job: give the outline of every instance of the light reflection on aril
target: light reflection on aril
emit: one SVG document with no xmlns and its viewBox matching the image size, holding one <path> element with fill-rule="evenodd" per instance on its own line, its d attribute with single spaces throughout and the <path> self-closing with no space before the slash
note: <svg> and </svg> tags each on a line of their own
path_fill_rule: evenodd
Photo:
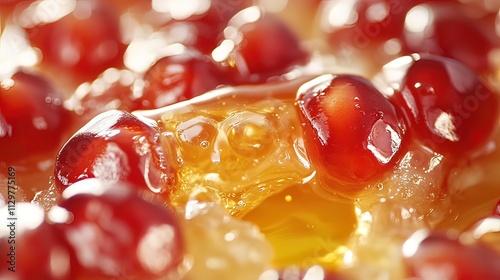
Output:
<svg viewBox="0 0 500 280">
<path fill-rule="evenodd" d="M 432 26 L 433 16 L 432 11 L 428 7 L 424 5 L 420 5 L 413 8 L 407 13 L 405 21 L 405 27 L 407 31 L 414 33 L 421 33 L 425 31 L 431 24 Z"/>
</svg>

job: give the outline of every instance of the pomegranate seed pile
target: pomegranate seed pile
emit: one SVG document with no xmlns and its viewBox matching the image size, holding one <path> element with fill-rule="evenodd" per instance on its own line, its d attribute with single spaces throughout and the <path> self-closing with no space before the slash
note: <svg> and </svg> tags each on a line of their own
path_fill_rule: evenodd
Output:
<svg viewBox="0 0 500 280">
<path fill-rule="evenodd" d="M 0 0 L 0 279 L 250 279 L 268 280 L 291 279 L 500 279 L 500 132 L 499 128 L 500 58 L 500 2 L 493 0 L 278 0 L 125 0 Z"/>
</svg>

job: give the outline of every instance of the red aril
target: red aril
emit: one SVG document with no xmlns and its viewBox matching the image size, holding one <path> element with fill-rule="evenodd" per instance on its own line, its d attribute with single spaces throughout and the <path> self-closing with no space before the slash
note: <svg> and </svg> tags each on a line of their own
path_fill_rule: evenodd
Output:
<svg viewBox="0 0 500 280">
<path fill-rule="evenodd" d="M 68 140 L 58 154 L 55 165 L 55 184 L 61 191 L 76 182 L 88 178 L 97 178 L 109 182 L 125 181 L 135 184 L 145 191 L 168 196 L 170 189 L 174 184 L 176 176 L 171 166 L 166 160 L 159 142 L 159 133 L 155 123 L 147 123 L 124 111 L 112 110 L 101 114 L 93 119 Z"/>
<path fill-rule="evenodd" d="M 388 88 L 392 87 L 394 93 L 392 100 L 403 108 L 413 129 L 424 145 L 435 151 L 452 157 L 466 154 L 476 151 L 485 145 L 490 138 L 497 122 L 498 106 L 498 97 L 474 72 L 461 63 L 452 59 L 431 55 L 420 55 L 416 54 L 395 60 L 384 67 L 383 74 L 384 85 Z"/>
<path fill-rule="evenodd" d="M 419 242 L 410 238 L 405 244 L 403 251 L 405 254 L 409 277 L 414 277 L 418 279 L 434 279 L 453 280 L 480 279 L 498 279 L 500 276 L 500 268 L 498 264 L 500 261 L 500 257 L 497 253 L 478 242 L 470 244 L 464 244 L 458 239 L 451 238 L 443 234 L 434 233 Z"/>
<path fill-rule="evenodd" d="M 212 53 L 212 57 L 217 61 L 222 62 L 236 70 L 236 76 L 234 80 L 245 83 L 262 83 L 271 77 L 283 74 L 290 70 L 295 66 L 303 64 L 307 62 L 309 56 L 292 30 L 287 27 L 280 19 L 270 14 L 265 14 L 264 11 L 256 7 L 251 7 L 241 11 L 232 18 L 224 32 L 225 38 Z"/>
<path fill-rule="evenodd" d="M 63 102 L 62 97 L 43 76 L 37 74 L 24 71 L 18 71 L 9 78 L 7 78 L 0 82 L 0 162 L 4 161 L 11 162 L 22 160 L 30 156 L 53 152 L 60 144 L 61 138 L 69 121 L 69 113 L 63 106 Z"/>
<path fill-rule="evenodd" d="M 22 203 L 16 203 L 15 207 L 7 206 L 0 208 L 0 216 L 5 224 L 0 230 L 0 247 L 3 257 L 0 273 L 0 279 L 7 279 L 20 280 L 31 279 L 51 279 L 55 280 L 70 279 L 70 264 L 69 262 L 70 250 L 61 239 L 58 232 L 48 223 L 44 221 L 45 214 L 42 208 L 34 204 L 24 202 Z"/>
<path fill-rule="evenodd" d="M 66 199 L 49 213 L 58 230 L 71 249 L 71 278 L 116 277 L 123 279 L 154 279 L 171 274 L 176 276 L 184 256 L 184 240 L 177 217 L 168 208 L 145 201 L 137 195 L 136 188 L 122 182 L 115 184 L 100 186 L 101 182 L 95 179 L 79 181 L 66 190 L 68 191 L 77 189 L 76 193 L 68 194 L 62 194 Z M 88 185 L 97 184 L 97 191 L 84 191 L 91 189 Z"/>
<path fill-rule="evenodd" d="M 167 23 L 163 29 L 170 35 L 168 39 L 173 39 L 177 42 L 194 48 L 205 54 L 210 54 L 212 50 L 216 47 L 218 42 L 223 36 L 223 31 L 230 19 L 239 11 L 251 5 L 252 1 L 246 0 L 213 0 L 191 1 L 189 4 L 182 0 L 175 0 L 166 5 L 164 1 L 154 1 L 153 8 L 158 12 L 168 13 L 172 19 Z"/>
<path fill-rule="evenodd" d="M 98 74 L 111 67 L 120 67 L 123 63 L 122 58 L 126 46 L 122 43 L 119 22 L 119 16 L 103 2 L 97 1 L 75 1 L 75 5 L 71 11 L 64 16 L 65 9 L 70 9 L 67 3 L 55 3 L 55 7 L 51 7 L 50 4 L 41 2 L 27 10 L 26 14 L 20 20 L 21 24 L 27 28 L 27 33 L 31 43 L 42 51 L 42 65 L 49 65 L 58 71 L 68 75 L 77 83 L 94 79 Z M 59 20 L 54 20 L 62 16 Z"/>
<path fill-rule="evenodd" d="M 212 61 L 210 57 L 193 50 L 185 49 L 183 52 L 169 56 L 164 57 L 157 61 L 144 75 L 144 86 L 142 94 L 135 102 L 132 110 L 145 109 L 153 109 L 158 108 L 181 101 L 186 100 L 206 92 L 214 89 L 220 85 L 227 82 L 220 68 Z"/>
<path fill-rule="evenodd" d="M 358 58 L 356 57 L 367 55 L 371 60 L 375 60 L 379 63 L 383 63 L 386 61 L 377 61 L 399 54 L 401 47 L 400 37 L 403 30 L 404 17 L 409 5 L 408 1 L 390 0 L 335 0 L 333 1 L 325 1 L 320 11 L 320 28 L 326 35 L 329 46 L 341 60 L 348 63 Z"/>
<path fill-rule="evenodd" d="M 415 6 L 409 11 L 406 16 L 403 40 L 403 48 L 405 53 L 429 53 L 453 58 L 463 63 L 475 71 L 480 72 L 485 72 L 495 66 L 491 64 L 489 53 L 500 46 L 500 39 L 495 32 L 495 18 L 479 11 L 474 6 L 455 3 L 430 3 L 428 4 Z"/>
<path fill-rule="evenodd" d="M 324 75 L 305 84 L 298 90 L 297 102 L 304 125 L 304 139 L 307 152 L 313 165 L 320 172 L 320 176 L 325 176 L 345 185 L 353 185 L 346 191 L 358 190 L 365 187 L 364 183 L 372 181 L 385 171 L 390 170 L 393 166 L 397 159 L 396 155 L 402 146 L 405 128 L 394 107 L 369 81 L 357 76 L 349 75 Z"/>
</svg>

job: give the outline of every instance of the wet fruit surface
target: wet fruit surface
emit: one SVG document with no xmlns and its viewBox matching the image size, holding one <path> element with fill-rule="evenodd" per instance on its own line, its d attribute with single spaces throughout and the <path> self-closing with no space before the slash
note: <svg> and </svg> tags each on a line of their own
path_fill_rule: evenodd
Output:
<svg viewBox="0 0 500 280">
<path fill-rule="evenodd" d="M 404 53 L 421 52 L 450 57 L 462 62 L 472 69 L 481 73 L 488 70 L 492 67 L 491 63 L 488 58 L 490 53 L 496 48 L 500 47 L 500 38 L 494 35 L 494 30 L 493 17 L 489 17 L 483 13 L 477 11 L 472 7 L 462 6 L 455 3 L 427 3 L 429 4 L 415 6 L 407 12 L 403 40 Z M 459 33 L 453 32 L 460 29 Z"/>
<path fill-rule="evenodd" d="M 97 178 L 109 182 L 126 181 L 157 194 L 169 195 L 171 186 L 175 179 L 175 175 L 169 164 L 165 160 L 163 153 L 159 148 L 157 128 L 153 125 L 143 122 L 131 114 L 121 111 L 109 111 L 96 117 L 73 136 L 64 146 L 58 154 L 55 170 L 56 185 L 61 191 L 76 182 L 88 178 Z"/>
<path fill-rule="evenodd" d="M 459 240 L 451 239 L 445 236 L 440 236 L 436 234 L 428 237 L 418 244 L 411 244 L 411 238 L 406 245 L 408 249 L 412 245 L 417 245 L 416 251 L 407 258 L 409 274 L 422 279 L 431 279 L 435 278 L 446 279 L 494 279 L 500 277 L 500 270 L 496 265 L 499 260 L 499 255 L 490 250 L 482 244 L 462 244 Z"/>
<path fill-rule="evenodd" d="M 320 172 L 341 183 L 361 185 L 377 176 L 382 171 L 392 167 L 394 162 L 393 158 L 402 145 L 405 126 L 400 120 L 393 105 L 368 81 L 360 77 L 345 75 L 326 75 L 304 84 L 299 90 L 297 98 L 301 116 L 305 124 L 305 142 L 308 153 L 315 166 L 319 168 Z"/>
<path fill-rule="evenodd" d="M 215 60 L 223 62 L 236 70 L 237 74 L 236 81 L 240 81 L 244 83 L 260 83 L 265 82 L 268 78 L 285 73 L 293 68 L 293 66 L 304 64 L 307 60 L 308 54 L 301 45 L 295 34 L 279 19 L 270 14 L 265 14 L 262 10 L 257 7 L 251 7 L 241 11 L 233 17 L 225 31 L 225 38 L 215 50 L 212 54 Z"/>
<path fill-rule="evenodd" d="M 79 82 L 90 80 L 109 67 L 116 67 L 122 64 L 122 58 L 125 48 L 120 36 L 119 15 L 108 6 L 100 2 L 88 1 L 69 1 L 65 3 L 54 4 L 56 8 L 50 9 L 50 3 L 40 2 L 30 8 L 20 19 L 20 23 L 28 28 L 27 33 L 31 43 L 42 51 L 43 55 L 42 62 L 64 71 L 74 74 L 72 78 Z"/>
<path fill-rule="evenodd" d="M 60 280 L 65 279 L 69 279 L 69 249 L 61 239 L 57 231 L 50 225 L 44 221 L 44 213 L 43 209 L 30 203 L 25 202 L 16 204 L 16 213 L 21 217 L 30 217 L 30 219 L 10 220 L 10 227 L 3 227 L 0 233 L 0 247 L 7 256 L 6 260 L 2 265 L 2 271 L 0 271 L 0 277 L 6 279 L 31 279 L 35 278 L 54 279 Z M 7 205 L 0 209 L 1 216 L 6 220 L 10 217 Z M 38 250 L 32 250 L 35 246 Z"/>
<path fill-rule="evenodd" d="M 384 71 L 385 75 L 384 79 L 388 86 L 395 88 L 393 100 L 404 108 L 412 127 L 425 145 L 429 145 L 431 149 L 451 156 L 458 153 L 471 152 L 480 148 L 488 141 L 496 125 L 496 117 L 498 110 L 498 98 L 478 76 L 464 65 L 451 59 L 430 55 L 415 55 L 401 58 L 386 65 Z"/>
<path fill-rule="evenodd" d="M 0 162 L 12 162 L 32 155 L 41 154 L 58 148 L 63 134 L 68 124 L 69 113 L 62 105 L 63 100 L 61 94 L 51 85 L 49 81 L 39 74 L 31 73 L 27 71 L 18 71 L 9 78 L 2 80 L 0 86 Z M 38 139 L 38 141 L 33 141 L 33 139 Z"/>
<path fill-rule="evenodd" d="M 181 53 L 161 58 L 144 74 L 144 86 L 142 94 L 132 109 L 137 110 L 152 109 L 166 106 L 181 101 L 186 100 L 206 92 L 226 83 L 222 70 L 212 61 L 210 57 L 193 50 L 186 49 Z"/>
<path fill-rule="evenodd" d="M 171 211 L 159 205 L 155 205 L 140 198 L 136 193 L 133 187 L 112 185 L 106 186 L 97 186 L 98 191 L 94 193 L 85 189 L 97 188 L 88 184 L 100 184 L 96 179 L 75 183 L 65 193 L 65 198 L 58 207 L 53 210 L 52 215 L 57 228 L 72 250 L 71 260 L 72 264 L 71 271 L 73 277 L 139 277 L 143 279 L 154 279 L 153 277 L 171 273 L 175 273 L 183 258 L 184 242 L 177 219 Z M 137 209 L 133 213 L 127 209 Z"/>
<path fill-rule="evenodd" d="M 500 248 L 500 221 L 498 217 L 500 152 L 500 133 L 498 129 L 499 39 L 498 8 L 496 1 L 399 1 L 387 0 L 275 1 L 269 0 L 135 1 L 2 1 L 0 16 L 0 219 L 16 218 L 17 248 L 8 248 L 11 233 L 9 225 L 0 230 L 0 248 L 16 252 L 16 275 L 2 269 L 12 257 L 2 260 L 0 278 L 10 279 L 211 279 L 406 279 L 411 278 L 496 279 Z"/>
</svg>

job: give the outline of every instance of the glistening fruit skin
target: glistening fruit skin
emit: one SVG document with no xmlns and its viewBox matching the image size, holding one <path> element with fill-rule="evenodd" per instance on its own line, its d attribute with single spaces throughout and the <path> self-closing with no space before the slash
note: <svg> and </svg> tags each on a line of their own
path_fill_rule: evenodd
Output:
<svg viewBox="0 0 500 280">
<path fill-rule="evenodd" d="M 155 123 L 146 123 L 129 113 L 122 111 L 111 110 L 97 116 L 70 138 L 60 151 L 57 157 L 55 167 L 55 184 L 62 191 L 75 182 L 88 178 L 97 178 L 109 182 L 126 181 L 134 184 L 146 191 L 167 196 L 175 181 L 175 173 L 165 158 L 158 140 L 159 133 Z"/>
<path fill-rule="evenodd" d="M 54 151 L 60 143 L 61 137 L 68 123 L 69 117 L 69 113 L 63 106 L 63 102 L 62 97 L 46 79 L 41 75 L 21 70 L 15 73 L 10 77 L 0 82 L 0 162 L 5 161 L 10 162 L 24 159 L 29 156 Z"/>
<path fill-rule="evenodd" d="M 313 165 L 319 170 L 321 176 L 325 176 L 345 185 L 354 185 L 348 191 L 358 190 L 385 171 L 393 167 L 398 151 L 402 148 L 404 133 L 404 125 L 400 120 L 393 105 L 366 79 L 351 75 L 324 75 L 305 84 L 298 90 L 297 101 L 300 115 L 304 123 L 304 140 L 307 152 Z"/>
<path fill-rule="evenodd" d="M 500 46 L 500 39 L 495 33 L 495 22 L 494 17 L 485 15 L 484 12 L 478 12 L 470 2 L 466 5 L 452 2 L 446 3 L 439 1 L 430 1 L 424 5 L 417 5 L 407 12 L 405 27 L 401 37 L 403 50 L 404 55 L 416 52 L 423 53 L 428 53 L 453 58 L 463 63 L 478 73 L 483 73 L 494 68 L 489 55 L 491 51 Z"/>
<path fill-rule="evenodd" d="M 411 244 L 416 247 L 414 252 L 406 258 L 408 277 L 414 277 L 417 279 L 444 279 L 448 280 L 487 279 L 500 279 L 500 268 L 498 264 L 500 261 L 500 256 L 495 252 L 486 247 L 482 243 L 464 244 L 458 239 L 451 238 L 444 234 L 434 233 L 417 244 Z"/>
<path fill-rule="evenodd" d="M 474 72 L 461 63 L 452 59 L 433 55 L 415 54 L 397 59 L 383 67 L 383 73 L 384 87 L 393 89 L 392 101 L 401 106 L 406 114 L 411 127 L 424 145 L 435 151 L 452 157 L 459 156 L 476 151 L 484 146 L 489 139 L 497 123 L 498 107 L 498 97 Z"/>
<path fill-rule="evenodd" d="M 51 224 L 44 221 L 44 212 L 42 208 L 37 205 L 25 202 L 16 203 L 15 210 L 16 220 L 12 219 L 8 220 L 12 207 L 3 206 L 0 210 L 0 216 L 4 221 L 9 221 L 0 231 L 0 248 L 3 256 L 0 273 L 0 279 L 24 280 L 33 279 L 46 279 L 61 280 L 70 279 L 70 269 L 69 260 L 70 250 L 57 231 Z"/>
<path fill-rule="evenodd" d="M 235 80 L 240 83 L 263 83 L 268 79 L 274 76 L 278 76 L 291 70 L 294 66 L 304 64 L 309 60 L 309 55 L 302 46 L 296 35 L 277 17 L 271 14 L 265 14 L 264 11 L 255 6 L 243 10 L 238 13 L 230 20 L 225 32 L 225 38 L 212 54 L 216 61 L 222 61 L 236 70 Z"/>
<path fill-rule="evenodd" d="M 184 240 L 177 217 L 168 208 L 145 201 L 137 195 L 136 187 L 120 182 L 116 184 L 103 183 L 96 179 L 89 179 L 74 183 L 63 195 L 66 199 L 61 202 L 57 209 L 53 210 L 52 216 L 56 217 L 55 226 L 64 240 L 71 249 L 71 279 L 101 277 L 117 277 L 121 279 L 157 279 L 161 276 L 176 273 L 184 257 Z M 64 220 L 65 216 L 70 218 Z"/>
<path fill-rule="evenodd" d="M 63 8 L 59 7 L 60 3 L 54 4 L 57 8 L 51 8 L 49 3 L 46 8 L 30 9 L 36 12 L 28 12 L 23 20 L 27 28 L 27 34 L 32 45 L 40 49 L 43 53 L 42 63 L 63 71 L 65 75 L 69 75 L 77 82 L 92 80 L 99 74 L 109 67 L 120 67 L 123 63 L 122 59 L 126 46 L 122 43 L 119 22 L 119 15 L 104 2 L 98 1 L 76 1 L 74 11 L 54 22 L 29 22 L 46 18 L 62 12 Z M 43 14 L 48 9 L 52 10 L 49 15 Z"/>
<path fill-rule="evenodd" d="M 218 86 L 226 82 L 222 71 L 209 56 L 204 55 L 195 50 L 185 49 L 180 53 L 164 57 L 157 61 L 144 75 L 144 86 L 142 96 L 134 103 L 133 110 L 155 109 L 181 101 L 186 100 L 214 89 Z"/>
</svg>

